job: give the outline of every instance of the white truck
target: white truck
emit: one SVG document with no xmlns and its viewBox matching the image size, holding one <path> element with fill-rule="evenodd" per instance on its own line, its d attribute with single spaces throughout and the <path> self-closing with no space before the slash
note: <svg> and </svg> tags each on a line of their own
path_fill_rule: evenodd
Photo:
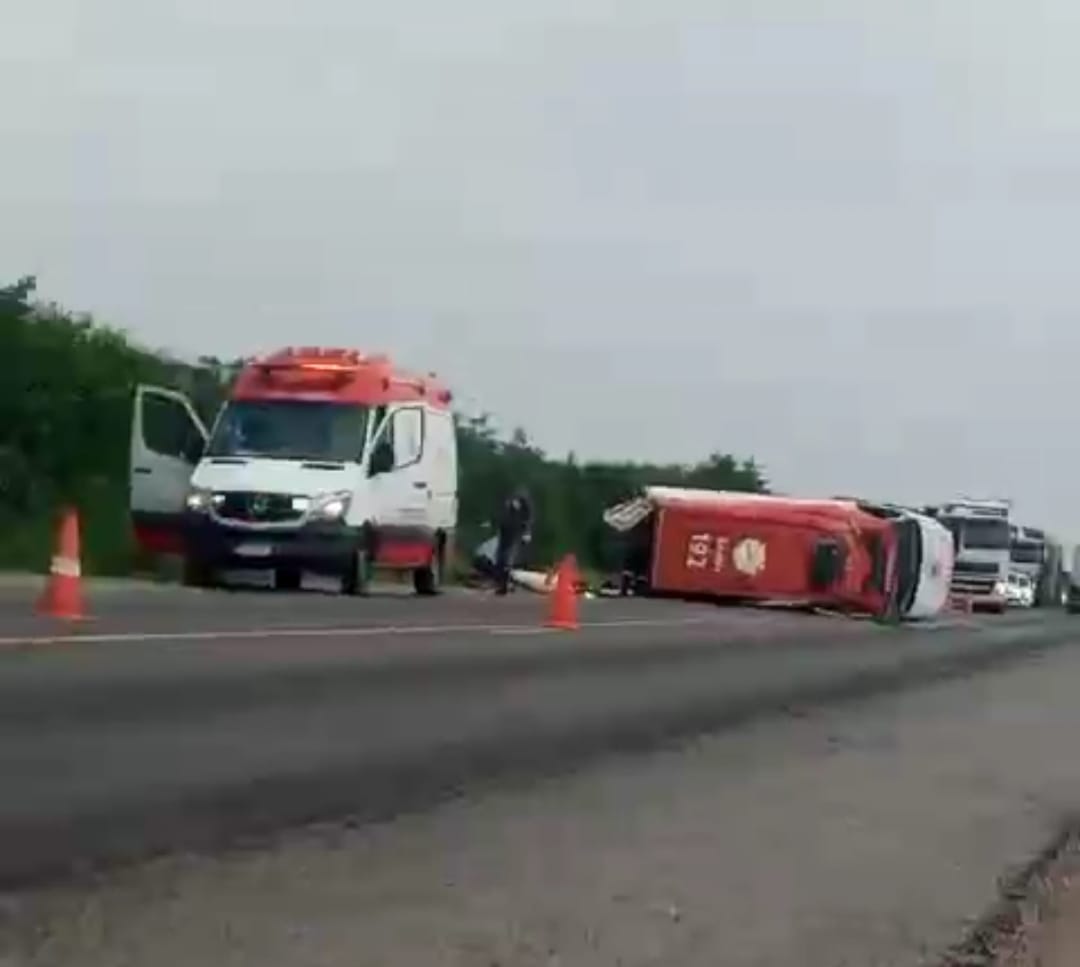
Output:
<svg viewBox="0 0 1080 967">
<path fill-rule="evenodd" d="M 1024 575 L 1029 579 L 1034 589 L 1034 606 L 1061 606 L 1063 582 L 1062 547 L 1041 528 L 1011 524 L 1010 559 L 1011 573 Z"/>
<path fill-rule="evenodd" d="M 1012 528 L 1010 524 L 1011 500 L 960 498 L 927 510 L 952 532 L 955 546 L 955 558 L 951 590 L 952 594 L 969 599 L 973 608 L 1003 613 L 1007 606 L 1007 582 L 1011 567 Z"/>
</svg>

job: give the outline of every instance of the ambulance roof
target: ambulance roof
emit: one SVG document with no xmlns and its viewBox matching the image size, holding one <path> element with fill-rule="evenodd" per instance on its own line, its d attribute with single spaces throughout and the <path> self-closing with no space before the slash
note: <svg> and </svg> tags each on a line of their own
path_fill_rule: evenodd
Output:
<svg viewBox="0 0 1080 967">
<path fill-rule="evenodd" d="M 753 493 L 658 486 L 645 487 L 640 497 L 607 510 L 604 515 L 605 522 L 615 530 L 626 531 L 635 526 L 655 508 L 730 514 L 741 517 L 763 517 L 796 515 L 807 518 L 860 521 L 865 525 L 873 526 L 899 514 L 880 508 L 873 508 L 853 500 L 802 498 Z"/>
<path fill-rule="evenodd" d="M 410 402 L 422 402 L 437 408 L 449 408 L 453 396 L 433 374 L 418 376 L 396 369 L 390 359 L 383 355 L 366 356 L 354 350 L 331 348 L 300 347 L 284 349 L 264 357 L 251 360 L 243 368 L 231 394 L 233 399 L 245 401 L 295 399 L 362 404 L 371 406 Z"/>
<path fill-rule="evenodd" d="M 857 505 L 857 501 L 844 499 L 802 498 L 768 494 L 659 486 L 645 487 L 644 496 L 659 507 L 692 506 L 703 508 L 724 508 L 736 506 L 759 506 L 786 507 L 803 510 L 830 509 L 848 509 Z"/>
</svg>

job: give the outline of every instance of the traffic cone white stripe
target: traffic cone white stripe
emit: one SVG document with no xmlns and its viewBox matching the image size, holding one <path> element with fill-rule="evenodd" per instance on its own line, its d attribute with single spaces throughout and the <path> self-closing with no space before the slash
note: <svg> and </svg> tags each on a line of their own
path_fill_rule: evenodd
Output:
<svg viewBox="0 0 1080 967">
<path fill-rule="evenodd" d="M 78 560 L 56 556 L 51 559 L 50 573 L 57 576 L 73 578 L 77 578 L 81 577 L 81 566 Z"/>
</svg>

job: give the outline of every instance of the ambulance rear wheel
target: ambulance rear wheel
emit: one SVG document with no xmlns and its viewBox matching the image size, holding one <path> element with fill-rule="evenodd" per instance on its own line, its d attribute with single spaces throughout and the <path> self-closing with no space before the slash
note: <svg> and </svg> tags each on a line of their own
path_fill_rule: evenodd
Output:
<svg viewBox="0 0 1080 967">
<path fill-rule="evenodd" d="M 442 584 L 443 556 L 441 547 L 437 546 L 432 550 L 431 562 L 426 566 L 417 569 L 413 572 L 415 592 L 421 596 L 434 596 L 440 593 Z"/>
</svg>

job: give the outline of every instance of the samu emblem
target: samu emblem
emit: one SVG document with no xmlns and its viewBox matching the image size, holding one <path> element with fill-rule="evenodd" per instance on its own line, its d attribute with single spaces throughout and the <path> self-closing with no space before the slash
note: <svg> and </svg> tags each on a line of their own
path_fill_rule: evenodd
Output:
<svg viewBox="0 0 1080 967">
<path fill-rule="evenodd" d="M 765 568 L 767 556 L 765 542 L 755 538 L 745 538 L 737 543 L 732 552 L 732 562 L 737 570 L 743 574 L 750 576 L 756 576 Z"/>
</svg>

